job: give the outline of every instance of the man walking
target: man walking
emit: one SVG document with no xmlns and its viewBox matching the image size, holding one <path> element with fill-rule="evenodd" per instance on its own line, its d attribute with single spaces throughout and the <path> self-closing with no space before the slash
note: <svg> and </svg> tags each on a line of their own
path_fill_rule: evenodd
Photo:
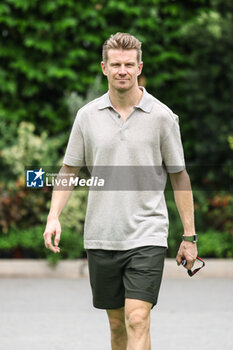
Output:
<svg viewBox="0 0 233 350">
<path fill-rule="evenodd" d="M 176 204 L 182 221 L 184 232 L 176 260 L 179 266 L 184 258 L 187 262 L 186 268 L 191 269 L 197 256 L 196 238 L 194 225 L 193 200 L 189 177 L 186 171 L 178 121 L 178 117 L 165 105 L 151 95 L 143 88 L 138 86 L 138 77 L 141 73 L 143 65 L 141 58 L 141 44 L 138 39 L 128 33 L 117 33 L 109 38 L 103 45 L 103 59 L 101 63 L 103 74 L 108 78 L 109 92 L 89 103 L 78 111 L 71 133 L 64 159 L 64 163 L 60 172 L 68 176 L 72 173 L 78 174 L 79 168 L 85 165 L 95 168 L 99 166 L 128 167 L 144 167 L 154 170 L 154 181 L 160 184 L 156 190 L 108 191 L 89 191 L 89 195 L 84 230 L 84 243 L 87 253 L 94 307 L 106 309 L 110 325 L 112 350 L 151 350 L 150 337 L 150 311 L 157 302 L 162 277 L 164 261 L 167 247 L 168 219 L 164 193 L 168 172 L 173 187 Z M 44 234 L 45 246 L 56 253 L 60 251 L 58 246 L 61 234 L 59 217 L 72 192 L 71 187 L 69 191 L 53 191 L 51 206 Z M 52 236 L 55 236 L 53 245 Z"/>
</svg>

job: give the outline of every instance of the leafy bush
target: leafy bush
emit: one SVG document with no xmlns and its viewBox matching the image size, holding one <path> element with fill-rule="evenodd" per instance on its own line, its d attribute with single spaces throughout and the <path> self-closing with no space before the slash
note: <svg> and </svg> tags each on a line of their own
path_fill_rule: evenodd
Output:
<svg viewBox="0 0 233 350">
<path fill-rule="evenodd" d="M 0 161 L 4 164 L 3 168 L 7 170 L 0 183 L 0 228 L 4 233 L 8 233 L 9 227 L 16 227 L 23 228 L 41 224 L 46 221 L 48 210 L 48 203 L 50 200 L 51 194 L 47 187 L 40 191 L 25 189 L 25 166 L 29 166 L 33 169 L 40 167 L 48 168 L 55 172 L 59 170 L 58 164 L 62 164 L 64 149 L 64 144 L 68 139 L 68 133 L 60 134 L 60 137 L 49 137 L 47 132 L 43 132 L 39 135 L 35 134 L 35 127 L 32 123 L 24 122 L 20 122 L 14 144 L 2 150 L 0 157 Z M 83 232 L 83 228 L 87 196 L 87 191 L 74 191 L 70 202 L 61 217 L 65 227 L 72 229 L 76 232 Z M 89 88 L 85 99 L 75 93 L 67 96 L 67 102 L 70 112 L 70 118 L 74 119 L 76 113 L 78 108 L 87 103 L 92 99 L 98 97 L 100 77 L 97 77 L 93 85 Z M 63 148 L 61 155 L 58 151 Z M 83 168 L 80 172 L 86 172 Z"/>
<path fill-rule="evenodd" d="M 74 259 L 82 257 L 84 252 L 83 243 L 83 239 L 82 235 L 76 233 L 71 230 L 64 229 L 62 233 L 60 245 L 61 249 L 60 254 L 55 254 L 46 248 L 45 247 L 43 238 L 44 226 L 40 225 L 33 228 L 23 229 L 11 229 L 7 235 L 0 235 L 0 257 L 31 258 L 42 259 L 47 258 L 51 263 L 55 263 L 61 259 Z"/>
<path fill-rule="evenodd" d="M 86 104 L 98 97 L 102 95 L 104 92 L 102 85 L 101 86 L 102 79 L 100 75 L 97 75 L 93 83 L 87 88 L 87 92 L 84 98 L 81 94 L 79 94 L 75 91 L 68 93 L 67 91 L 65 95 L 66 97 L 66 102 L 68 107 L 71 123 L 73 123 L 73 122 L 78 110 Z"/>
<path fill-rule="evenodd" d="M 232 235 L 228 232 L 219 232 L 209 231 L 204 233 L 200 233 L 199 237 L 198 248 L 198 253 L 201 257 L 216 258 L 233 258 L 233 235 Z"/>
<path fill-rule="evenodd" d="M 232 217 L 233 207 L 233 196 L 225 192 L 214 192 L 194 191 L 195 213 L 196 222 L 196 226 L 199 231 L 207 231 L 210 229 L 214 231 L 224 232 L 228 232 L 233 235 L 233 221 Z"/>
<path fill-rule="evenodd" d="M 24 228 L 40 224 L 44 222 L 47 209 L 46 202 L 50 199 L 51 195 L 46 189 L 42 191 L 30 191 L 25 188 L 25 183 L 23 178 L 23 182 L 16 181 L 12 190 L 8 188 L 4 188 L 3 185 L 0 188 L 0 237 L 2 231 L 4 235 L 8 232 L 11 227 L 16 228 Z"/>
<path fill-rule="evenodd" d="M 62 134 L 59 138 L 55 137 L 49 139 L 47 131 L 42 132 L 39 136 L 35 134 L 35 126 L 31 123 L 25 122 L 21 122 L 18 127 L 17 138 L 15 144 L 8 148 L 4 148 L 1 153 L 2 158 L 4 162 L 8 167 L 8 175 L 11 171 L 15 176 L 17 178 L 21 177 L 25 178 L 25 166 L 30 166 L 33 168 L 43 165 L 57 165 L 59 160 L 58 155 L 58 151 L 61 146 L 68 137 L 68 135 Z"/>
<path fill-rule="evenodd" d="M 233 130 L 233 120 L 231 116 L 231 100 L 233 81 L 232 57 L 231 53 L 232 51 L 233 11 L 233 3 L 217 0 L 212 2 L 214 6 L 205 11 L 201 11 L 192 21 L 186 22 L 180 30 L 182 46 L 186 48 L 186 51 L 189 55 L 189 66 L 184 77 L 182 90 L 182 110 L 184 117 L 183 121 L 184 131 L 184 147 L 186 151 L 186 156 L 193 165 L 193 171 L 194 183 L 200 183 L 200 179 L 212 183 L 216 190 L 230 190 L 229 183 L 233 179 L 232 168 L 232 152 L 228 145 L 229 131 Z"/>
<path fill-rule="evenodd" d="M 194 191 L 195 226 L 200 238 L 198 245 L 200 249 L 199 254 L 208 257 L 232 257 L 233 251 L 233 233 L 232 228 L 233 196 L 226 194 L 215 194 L 210 192 Z M 181 237 L 183 233 L 183 227 L 174 199 L 173 193 L 170 190 L 165 192 L 169 216 L 170 226 L 169 225 L 168 248 L 168 257 L 175 257 L 177 253 L 181 240 Z M 213 241 L 211 238 L 213 233 Z"/>
<path fill-rule="evenodd" d="M 233 258 L 233 236 L 229 232 L 225 232 L 213 231 L 210 230 L 206 232 L 198 232 L 198 253 L 200 257 L 205 258 Z M 168 239 L 168 249 L 167 256 L 171 258 L 175 258 L 177 254 L 181 241 L 182 231 L 178 232 L 180 233 L 171 234 Z"/>
<path fill-rule="evenodd" d="M 42 165 L 57 165 L 59 161 L 59 155 L 58 150 L 63 143 L 65 138 L 69 138 L 65 134 L 60 136 L 60 138 L 49 138 L 47 133 L 43 132 L 40 136 L 35 134 L 35 127 L 32 123 L 21 122 L 18 129 L 17 136 L 13 145 L 2 150 L 1 155 L 1 160 L 4 169 L 7 169 L 7 179 L 3 175 L 0 181 L 0 228 L 6 233 L 11 225 L 16 227 L 23 228 L 33 225 L 39 224 L 43 222 L 43 215 L 45 215 L 47 209 L 46 204 L 50 197 L 50 194 L 46 188 L 41 191 L 34 191 L 26 189 L 25 184 L 25 166 L 30 166 L 35 169 Z"/>
<path fill-rule="evenodd" d="M 78 234 L 83 234 L 84 229 L 84 225 L 86 210 L 88 192 L 87 188 L 86 190 L 82 189 L 83 190 L 74 190 L 72 194 L 70 199 L 63 210 L 61 216 L 60 215 L 60 220 L 62 227 L 62 229 L 69 230 Z"/>
</svg>

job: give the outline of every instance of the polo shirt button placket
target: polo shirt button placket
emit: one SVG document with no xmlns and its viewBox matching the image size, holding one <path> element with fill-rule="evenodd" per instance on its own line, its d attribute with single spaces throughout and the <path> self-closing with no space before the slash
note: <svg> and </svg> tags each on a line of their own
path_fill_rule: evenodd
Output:
<svg viewBox="0 0 233 350">
<path fill-rule="evenodd" d="M 120 131 L 120 139 L 121 141 L 125 141 L 126 139 L 126 131 L 124 125 L 122 125 Z"/>
</svg>

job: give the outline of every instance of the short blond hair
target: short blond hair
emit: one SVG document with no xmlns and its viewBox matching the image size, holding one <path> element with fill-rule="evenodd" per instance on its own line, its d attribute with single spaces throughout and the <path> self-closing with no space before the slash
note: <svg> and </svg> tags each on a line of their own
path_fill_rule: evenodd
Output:
<svg viewBox="0 0 233 350">
<path fill-rule="evenodd" d="M 141 47 L 142 43 L 135 37 L 132 35 L 128 33 L 123 33 L 119 32 L 114 35 L 112 35 L 107 39 L 103 45 L 102 54 L 102 58 L 104 62 L 107 62 L 108 58 L 108 50 L 113 49 L 119 49 L 128 50 L 135 49 L 137 52 L 137 59 L 138 63 L 140 63 L 142 58 L 142 52 Z"/>
</svg>

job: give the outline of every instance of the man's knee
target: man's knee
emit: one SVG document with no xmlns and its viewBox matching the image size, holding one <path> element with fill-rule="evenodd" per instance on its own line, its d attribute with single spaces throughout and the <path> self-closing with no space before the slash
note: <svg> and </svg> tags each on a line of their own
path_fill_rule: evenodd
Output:
<svg viewBox="0 0 233 350">
<path fill-rule="evenodd" d="M 115 318 L 111 318 L 109 319 L 110 325 L 110 327 L 113 334 L 118 335 L 118 334 L 120 335 L 125 332 L 125 322 L 119 319 Z"/>
<path fill-rule="evenodd" d="M 112 335 L 118 337 L 118 336 L 122 336 L 126 331 L 125 323 L 124 310 L 120 311 L 120 310 L 115 312 L 113 311 L 108 311 L 108 315 L 110 327 Z"/>
<path fill-rule="evenodd" d="M 150 318 L 146 310 L 140 309 L 136 309 L 132 311 L 126 316 L 126 322 L 127 328 L 129 328 L 135 330 L 140 329 L 144 330 L 145 329 L 149 329 L 150 325 Z"/>
<path fill-rule="evenodd" d="M 127 309 L 126 308 L 126 313 L 125 317 L 126 321 L 126 326 L 128 329 L 137 330 L 149 330 L 150 326 L 150 307 L 147 307 L 149 306 L 142 303 L 141 304 L 131 305 L 131 307 Z"/>
</svg>

